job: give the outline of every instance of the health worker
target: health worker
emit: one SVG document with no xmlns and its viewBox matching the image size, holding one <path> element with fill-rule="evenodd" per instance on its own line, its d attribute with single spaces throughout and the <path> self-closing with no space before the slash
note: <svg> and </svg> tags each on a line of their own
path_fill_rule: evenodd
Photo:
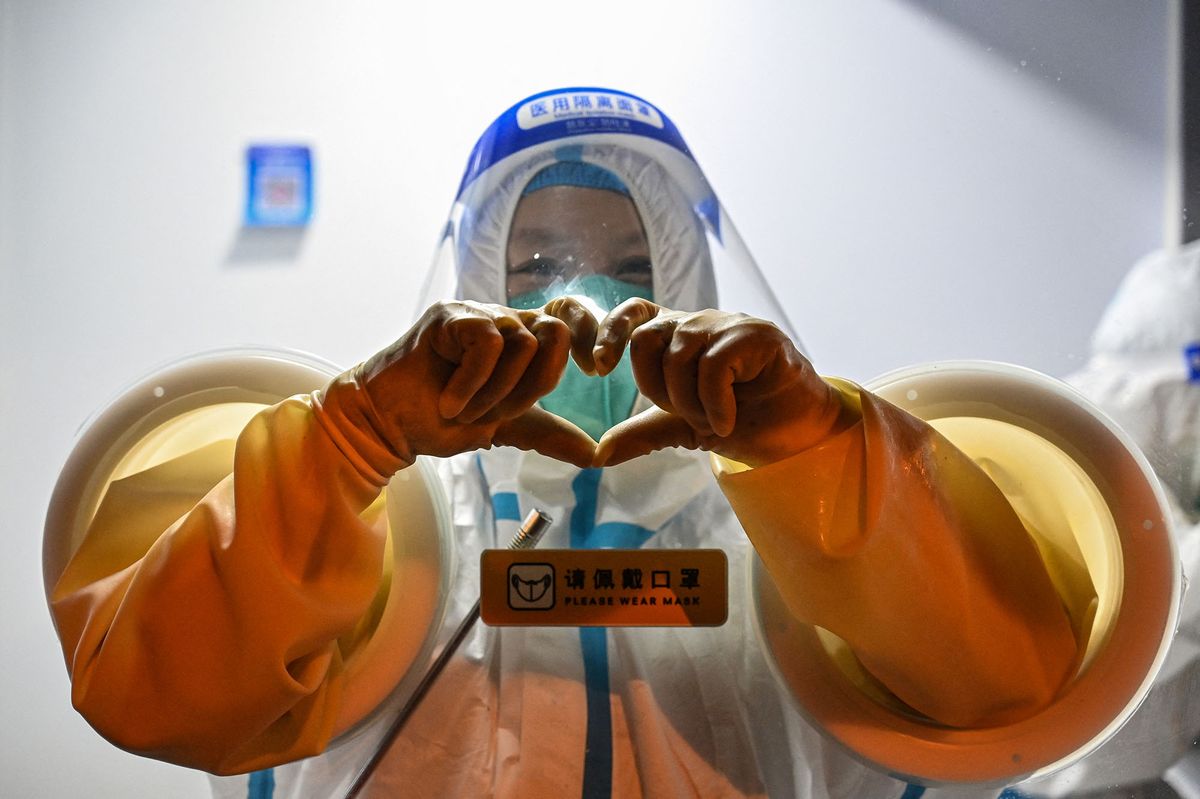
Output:
<svg viewBox="0 0 1200 799">
<path fill-rule="evenodd" d="M 626 92 L 583 88 L 539 93 L 509 108 L 485 131 L 471 155 L 416 320 L 399 340 L 310 395 L 295 396 L 254 415 L 237 438 L 232 471 L 135 553 L 109 561 L 84 546 L 68 565 L 50 597 L 79 709 L 102 735 L 130 751 L 235 778 L 215 782 L 222 795 L 339 796 L 377 746 L 387 719 L 351 723 L 342 711 L 358 690 L 348 662 L 372 643 L 371 618 L 386 573 L 381 491 L 419 459 L 433 457 L 447 499 L 458 563 L 443 624 L 452 628 L 478 595 L 479 552 L 507 544 L 524 514 L 538 507 L 555 519 L 542 548 L 721 549 L 728 558 L 728 621 L 716 627 L 477 627 L 410 719 L 366 789 L 369 796 L 484 797 L 911 797 L 912 787 L 859 764 L 802 720 L 770 672 L 753 630 L 744 574 L 754 546 L 795 616 L 840 635 L 873 677 L 910 708 L 948 726 L 979 727 L 1024 719 L 1049 703 L 1077 665 L 1081 643 L 1031 539 L 999 490 L 978 467 L 929 426 L 845 380 L 819 378 L 676 127 L 657 107 Z"/>
<path fill-rule="evenodd" d="M 1174 520 L 1186 583 L 1177 635 L 1154 687 L 1136 713 L 1108 743 L 1072 769 L 1026 786 L 1033 796 L 1066 796 L 1087 791 L 1170 792 L 1166 786 L 1155 787 L 1165 776 L 1180 796 L 1200 795 L 1200 751 L 1195 747 L 1200 724 L 1200 595 L 1194 583 L 1200 576 L 1200 297 L 1200 241 L 1177 248 L 1153 252 L 1138 260 L 1122 280 L 1091 338 L 1091 354 L 1083 367 L 1065 379 L 1100 407 L 1134 438 L 1162 483 Z"/>
</svg>

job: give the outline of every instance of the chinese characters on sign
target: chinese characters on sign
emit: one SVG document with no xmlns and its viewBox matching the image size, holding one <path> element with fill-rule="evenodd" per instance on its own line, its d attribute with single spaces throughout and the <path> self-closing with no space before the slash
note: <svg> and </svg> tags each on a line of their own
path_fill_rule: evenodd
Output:
<svg viewBox="0 0 1200 799">
<path fill-rule="evenodd" d="M 534 552 L 487 550 L 481 560 L 481 614 L 486 623 L 496 625 L 642 626 L 710 626 L 724 623 L 727 612 L 727 559 L 721 549 L 698 550 L 541 550 Z"/>
</svg>

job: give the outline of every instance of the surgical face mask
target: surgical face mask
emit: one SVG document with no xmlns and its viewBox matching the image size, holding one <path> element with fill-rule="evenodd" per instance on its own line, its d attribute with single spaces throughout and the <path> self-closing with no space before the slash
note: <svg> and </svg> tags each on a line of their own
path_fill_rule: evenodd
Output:
<svg viewBox="0 0 1200 799">
<path fill-rule="evenodd" d="M 613 371 L 603 377 L 585 375 L 571 359 L 557 387 L 539 401 L 543 408 L 574 423 L 596 440 L 606 431 L 629 416 L 638 394 L 627 349 Z M 545 288 L 511 297 L 509 301 L 510 306 L 517 309 L 539 308 L 552 299 L 567 295 L 579 296 L 596 304 L 602 316 L 624 301 L 634 297 L 652 300 L 650 288 L 632 284 L 603 275 L 588 275 L 566 284 L 559 282 Z"/>
</svg>

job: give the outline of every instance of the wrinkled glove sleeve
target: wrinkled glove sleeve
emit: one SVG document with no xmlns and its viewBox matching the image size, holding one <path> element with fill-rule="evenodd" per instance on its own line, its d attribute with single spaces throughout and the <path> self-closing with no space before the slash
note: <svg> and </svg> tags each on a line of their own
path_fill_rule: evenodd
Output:
<svg viewBox="0 0 1200 799">
<path fill-rule="evenodd" d="M 716 457 L 718 480 L 791 612 L 803 621 L 825 628 L 844 639 L 867 669 L 907 705 L 944 724 L 963 727 L 989 726 L 1023 718 L 1050 702 L 1077 662 L 1077 647 L 1067 616 L 1031 539 L 1006 500 L 985 473 L 930 426 L 852 384 L 831 380 L 862 419 L 813 447 L 787 459 L 753 469 Z"/>
<path fill-rule="evenodd" d="M 407 464 L 375 432 L 370 405 L 356 380 L 347 372 L 322 392 L 288 399 L 256 415 L 237 439 L 233 471 L 129 564 L 98 564 L 77 556 L 68 565 L 52 593 L 51 606 L 70 673 L 74 705 L 104 737 L 133 752 L 217 773 L 248 771 L 321 751 L 330 737 L 342 686 L 343 664 L 335 639 L 352 627 L 370 604 L 381 575 L 385 533 L 359 516 L 378 496 L 390 475 Z"/>
</svg>

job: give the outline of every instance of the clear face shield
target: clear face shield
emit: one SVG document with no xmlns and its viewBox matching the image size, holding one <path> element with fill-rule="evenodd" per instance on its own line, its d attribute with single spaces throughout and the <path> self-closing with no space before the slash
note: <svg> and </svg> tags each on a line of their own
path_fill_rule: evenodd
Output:
<svg viewBox="0 0 1200 799">
<path fill-rule="evenodd" d="M 624 301 L 638 296 L 675 310 L 697 310 L 714 306 L 772 320 L 796 340 L 794 330 L 673 123 L 655 107 L 635 96 L 604 89 L 565 89 L 535 95 L 510 108 L 491 125 L 476 144 L 416 309 L 417 313 L 438 299 L 463 299 L 502 304 L 516 308 L 536 308 L 559 296 L 576 296 L 600 318 Z M 547 409 L 573 421 L 595 438 L 632 413 L 638 398 L 627 356 L 606 378 L 586 377 L 572 362 L 556 390 L 541 401 Z"/>
</svg>

